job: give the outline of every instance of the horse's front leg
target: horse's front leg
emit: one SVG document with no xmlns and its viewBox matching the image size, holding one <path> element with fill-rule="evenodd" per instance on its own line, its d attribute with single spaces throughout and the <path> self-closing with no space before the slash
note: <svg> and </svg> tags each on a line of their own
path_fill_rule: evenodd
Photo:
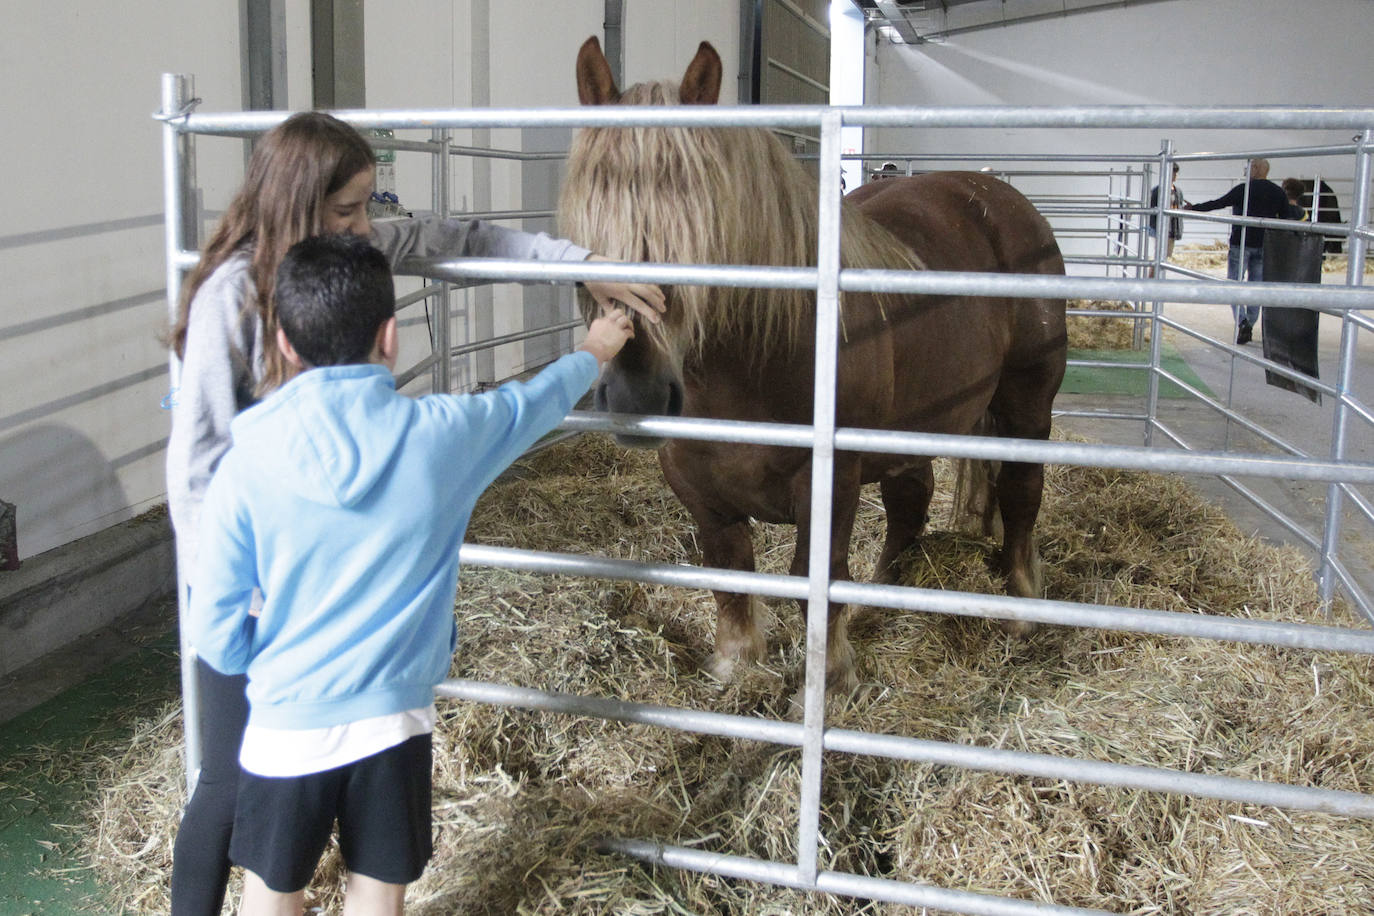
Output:
<svg viewBox="0 0 1374 916">
<path fill-rule="evenodd" d="M 659 452 L 661 466 L 668 483 L 696 523 L 705 566 L 750 572 L 756 569 L 750 518 L 723 508 L 709 477 L 704 480 L 689 470 L 713 466 L 713 455 L 689 451 L 694 445 L 676 440 Z M 764 615 L 758 596 L 713 590 L 717 608 L 715 650 L 707 665 L 708 672 L 723 682 L 731 681 L 738 663 L 760 662 L 766 652 L 766 638 L 761 625 Z"/>
<path fill-rule="evenodd" d="M 717 604 L 717 618 L 714 654 L 708 664 L 708 671 L 720 681 L 729 682 L 733 677 L 737 663 L 753 663 L 762 660 L 766 652 L 766 637 L 760 622 L 764 617 L 758 596 L 716 590 L 712 592 Z M 746 519 L 725 524 L 709 517 L 697 519 L 705 566 L 751 572 L 756 569 L 750 522 Z"/>
<path fill-rule="evenodd" d="M 861 470 L 860 459 L 836 456 L 833 490 L 829 571 L 831 581 L 850 580 L 848 553 L 859 501 Z M 828 689 L 849 695 L 858 686 L 854 652 L 848 638 L 849 606 L 829 601 L 827 609 L 826 677 Z M 793 483 L 793 502 L 797 526 L 796 548 L 791 567 L 791 575 L 808 576 L 811 535 L 811 480 L 809 463 L 803 473 L 798 474 Z"/>
</svg>

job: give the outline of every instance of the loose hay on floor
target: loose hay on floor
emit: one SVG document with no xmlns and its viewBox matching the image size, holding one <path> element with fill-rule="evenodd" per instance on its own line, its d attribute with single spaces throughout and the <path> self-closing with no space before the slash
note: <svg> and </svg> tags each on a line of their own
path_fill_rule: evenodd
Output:
<svg viewBox="0 0 1374 916">
<path fill-rule="evenodd" d="M 1046 627 L 1025 642 L 1012 641 L 987 621 L 879 611 L 864 614 L 854 636 L 864 686 L 851 706 L 833 709 L 830 724 L 939 740 L 1374 793 L 1371 659 L 1182 639 Z M 409 912 L 424 914 L 899 913 L 907 907 L 820 898 L 736 880 L 649 868 L 593 850 L 601 835 L 637 836 L 738 855 L 787 860 L 794 858 L 799 752 L 774 745 L 446 701 L 435 737 L 435 859 L 409 895 Z M 830 753 L 823 778 L 822 868 L 1136 914 L 1325 914 L 1363 911 L 1374 896 L 1374 824 L 1345 818 Z M 725 688 L 699 669 L 710 650 L 715 606 L 706 592 L 473 568 L 465 570 L 456 605 L 461 637 L 453 674 L 541 688 L 748 715 L 783 717 L 801 671 L 801 615 L 789 602 L 776 602 L 770 658 Z M 1322 622 L 1309 567 L 1298 553 L 1249 540 L 1178 478 L 1111 470 L 1052 468 L 1040 534 L 1049 597 L 1278 620 Z M 546 450 L 484 496 L 470 533 L 473 541 L 665 562 L 700 562 L 691 525 L 648 455 L 624 452 L 598 436 Z M 172 837 L 181 800 L 177 720 L 171 711 L 141 727 L 124 758 L 108 760 L 89 853 L 130 912 L 165 909 Z M 985 592 L 994 588 L 990 542 L 941 531 L 948 507 L 943 486 L 934 527 L 908 565 L 908 584 Z M 881 538 L 878 496 L 866 492 L 855 540 L 854 575 L 867 578 Z M 764 525 L 755 535 L 761 570 L 783 572 L 790 558 L 791 529 Z M 337 883 L 340 864 L 331 856 L 318 877 Z M 338 890 L 332 884 L 312 905 L 335 907 Z M 1332 623 L 1355 625 L 1340 607 Z"/>
</svg>

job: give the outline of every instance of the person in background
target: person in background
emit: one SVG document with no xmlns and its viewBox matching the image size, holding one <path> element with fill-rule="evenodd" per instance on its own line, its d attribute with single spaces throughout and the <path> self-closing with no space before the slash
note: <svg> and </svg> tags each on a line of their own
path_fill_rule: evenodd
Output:
<svg viewBox="0 0 1374 916">
<path fill-rule="evenodd" d="M 1281 186 L 1287 198 L 1289 206 L 1286 214 L 1287 218 L 1298 220 L 1309 220 L 1309 215 L 1301 204 L 1302 197 L 1305 192 L 1305 187 L 1300 179 L 1291 177 L 1283 179 Z"/>
<path fill-rule="evenodd" d="M 201 504 L 207 487 L 229 444 L 232 418 L 281 384 L 290 368 L 277 344 L 274 289 L 277 266 L 291 245 L 315 234 L 348 232 L 365 237 L 394 265 L 404 256 L 483 256 L 574 261 L 596 256 L 570 242 L 473 221 L 432 217 L 370 223 L 366 209 L 373 190 L 376 160 L 370 145 L 352 126 L 323 112 L 296 113 L 264 135 L 255 147 L 242 184 L 186 281 L 170 343 L 181 364 L 180 387 L 172 393 L 172 428 L 167 450 L 168 504 L 175 532 L 178 569 L 189 572 L 197 555 Z M 195 789 L 186 807 L 174 847 L 171 897 L 173 916 L 211 916 L 220 912 L 229 873 L 228 854 L 238 778 L 238 753 L 247 713 L 243 676 L 222 674 L 197 660 L 195 673 L 202 761 Z M 652 323 L 664 307 L 663 293 L 655 285 L 614 283 L 586 283 L 587 290 L 600 306 L 619 301 Z"/>
<path fill-rule="evenodd" d="M 895 162 L 886 162 L 878 170 L 873 171 L 873 177 L 875 180 L 901 177 L 903 176 Z"/>
<path fill-rule="evenodd" d="M 1208 211 L 1230 206 L 1234 215 L 1270 219 L 1285 218 L 1289 207 L 1287 196 L 1278 185 L 1268 180 L 1269 164 L 1266 159 L 1252 159 L 1248 169 L 1249 181 L 1233 186 L 1222 198 L 1186 205 L 1184 209 L 1196 211 Z M 1259 227 L 1232 225 L 1228 254 L 1228 279 L 1258 282 L 1263 280 L 1263 250 L 1264 230 Z M 1259 307 L 1232 305 L 1236 326 L 1236 342 L 1243 345 L 1251 340 L 1259 315 Z"/>
<path fill-rule="evenodd" d="M 1175 217 L 1166 217 L 1167 237 L 1164 260 L 1171 260 L 1177 239 L 1182 237 L 1182 221 Z M 1169 198 L 1168 209 L 1181 209 L 1187 204 L 1176 184 L 1180 169 L 1178 163 L 1173 163 L 1172 174 L 1169 186 Z M 1157 216 L 1152 212 L 1148 219 L 1147 231 L 1152 238 L 1157 235 Z M 1153 210 L 1158 207 L 1160 188 L 1158 184 L 1151 192 L 1148 206 Z M 1154 268 L 1150 267 L 1148 275 L 1154 277 Z"/>
</svg>

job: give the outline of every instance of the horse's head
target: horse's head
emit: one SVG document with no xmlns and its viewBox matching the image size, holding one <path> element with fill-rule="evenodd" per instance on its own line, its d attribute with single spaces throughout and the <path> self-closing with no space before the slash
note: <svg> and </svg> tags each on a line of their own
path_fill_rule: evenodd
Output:
<svg viewBox="0 0 1374 916">
<path fill-rule="evenodd" d="M 560 211 L 568 236 L 609 257 L 630 261 L 674 260 L 662 235 L 680 232 L 681 212 L 666 219 L 659 211 L 673 209 L 646 181 L 645 170 L 652 167 L 642 149 L 655 134 L 639 129 L 592 128 L 580 132 L 572 153 Z M 650 327 L 637 319 L 636 335 L 607 367 L 594 391 L 596 410 L 625 414 L 680 416 L 684 408 L 683 359 L 693 334 L 692 313 L 680 290 L 667 289 L 668 311 L 660 325 Z M 597 39 L 592 36 L 581 47 L 576 66 L 579 100 L 586 105 L 621 104 L 715 104 L 719 94 L 722 70 L 720 57 L 710 44 L 703 41 L 678 87 L 663 83 L 637 85 L 621 94 Z M 629 447 L 658 448 L 665 442 L 660 438 L 620 436 L 617 440 Z M 584 296 L 584 315 L 595 305 Z"/>
</svg>

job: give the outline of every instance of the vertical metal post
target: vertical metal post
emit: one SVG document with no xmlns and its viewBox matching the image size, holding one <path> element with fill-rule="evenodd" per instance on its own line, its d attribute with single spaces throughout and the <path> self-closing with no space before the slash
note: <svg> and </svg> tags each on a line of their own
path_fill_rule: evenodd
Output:
<svg viewBox="0 0 1374 916">
<path fill-rule="evenodd" d="M 163 74 L 161 81 L 162 148 L 164 179 L 163 192 L 164 208 L 165 280 L 169 320 L 174 327 L 182 289 L 182 253 L 195 235 L 193 202 L 188 182 L 194 140 L 190 135 L 183 134 L 174 116 L 187 108 L 193 97 L 194 77 L 184 74 Z M 198 778 L 201 758 L 201 737 L 199 733 L 199 701 L 195 671 L 195 653 L 188 641 L 185 572 L 178 563 L 177 582 L 180 659 L 183 705 L 185 770 L 188 796 L 193 791 Z M 169 358 L 169 397 L 174 400 L 180 383 L 180 362 L 174 353 Z"/>
<path fill-rule="evenodd" d="M 1152 255 L 1149 243 L 1151 235 L 1147 230 L 1147 220 L 1143 219 L 1139 221 L 1118 217 L 1123 225 L 1129 226 L 1129 237 L 1138 242 L 1134 246 L 1137 261 L 1153 256 L 1156 259 L 1149 276 L 1156 276 L 1158 269 L 1158 254 L 1159 248 L 1157 230 L 1154 237 L 1156 244 Z M 1152 183 L 1151 169 L 1148 163 L 1141 170 L 1141 186 L 1136 203 L 1142 210 L 1149 206 L 1149 196 Z M 1132 349 L 1139 349 L 1142 344 L 1142 325 L 1139 319 L 1132 319 Z M 1144 265 L 1137 263 L 1134 268 L 1134 276 L 1138 278 L 1146 276 Z M 1141 311 L 1144 304 L 1143 300 L 1132 304 L 1136 311 Z M 1128 176 L 1132 173 L 1128 165 L 1127 170 Z"/>
<path fill-rule="evenodd" d="M 432 351 L 436 358 L 431 370 L 432 375 L 431 390 L 436 393 L 449 393 L 451 389 L 451 283 L 444 281 L 439 284 L 440 292 L 434 297 L 433 318 Z M 432 132 L 432 138 L 439 146 L 433 160 L 433 200 L 435 212 L 442 218 L 448 218 L 450 214 L 450 153 L 451 141 L 448 129 L 437 129 Z"/>
<path fill-rule="evenodd" d="M 624 0 L 604 0 L 603 7 L 604 17 L 603 21 L 605 56 L 610 68 L 615 85 L 621 86 L 626 85 L 623 76 L 624 52 L 623 48 L 624 34 Z"/>
<path fill-rule="evenodd" d="M 809 584 L 806 624 L 806 652 L 801 785 L 799 799 L 798 868 L 801 880 L 810 887 L 816 882 L 825 707 L 834 461 L 835 401 L 839 331 L 840 197 L 841 139 L 842 115 L 838 110 L 822 114 L 819 171 L 818 280 L 816 304 L 816 330 L 810 549 L 808 570 Z"/>
<path fill-rule="evenodd" d="M 1110 208 L 1117 201 L 1116 190 L 1116 168 L 1108 168 L 1108 207 L 1104 217 L 1105 258 L 1104 271 L 1104 276 L 1110 276 L 1112 260 L 1120 255 L 1122 243 L 1126 237 L 1119 216 L 1115 222 Z M 1122 201 L 1129 198 L 1129 188 L 1122 196 Z M 1114 237 L 1116 245 L 1114 249 Z"/>
<path fill-rule="evenodd" d="M 1374 154 L 1374 130 L 1366 129 L 1360 136 L 1356 150 L 1354 196 L 1349 224 L 1347 286 L 1362 286 L 1364 278 L 1364 265 L 1368 244 L 1363 232 L 1369 229 L 1370 185 L 1374 172 L 1370 161 Z M 1347 405 L 1354 379 L 1358 328 L 1352 321 L 1348 311 L 1342 313 L 1342 329 L 1337 373 L 1331 451 L 1331 461 L 1344 461 L 1349 413 Z M 1328 495 L 1318 580 L 1320 598 L 1328 616 L 1334 592 L 1336 576 L 1331 562 L 1339 550 L 1343 494 L 1339 483 L 1328 484 Z M 1319 185 L 1314 185 L 1314 195 L 1320 194 Z"/>
<path fill-rule="evenodd" d="M 1246 220 L 1250 217 L 1248 204 L 1250 199 L 1250 178 L 1254 159 L 1246 159 L 1244 178 L 1242 178 L 1243 188 L 1241 217 Z M 1244 280 L 1248 278 L 1247 270 L 1248 261 L 1245 255 L 1247 227 L 1244 223 L 1240 227 L 1239 240 L 1240 260 L 1237 280 Z"/>
<path fill-rule="evenodd" d="M 1172 176 L 1173 140 L 1165 139 L 1159 157 L 1159 168 L 1158 191 L 1154 215 L 1155 225 L 1152 277 L 1157 279 L 1161 277 L 1169 230 L 1164 211 L 1172 205 Z M 1158 422 L 1159 387 L 1162 356 L 1162 324 L 1163 301 L 1158 299 L 1152 303 L 1150 362 L 1148 381 L 1144 445 L 1149 448 L 1153 443 L 1153 433 Z M 1148 169 L 1144 184 L 1149 185 Z M 1141 326 L 1137 320 L 1137 329 Z"/>
</svg>

